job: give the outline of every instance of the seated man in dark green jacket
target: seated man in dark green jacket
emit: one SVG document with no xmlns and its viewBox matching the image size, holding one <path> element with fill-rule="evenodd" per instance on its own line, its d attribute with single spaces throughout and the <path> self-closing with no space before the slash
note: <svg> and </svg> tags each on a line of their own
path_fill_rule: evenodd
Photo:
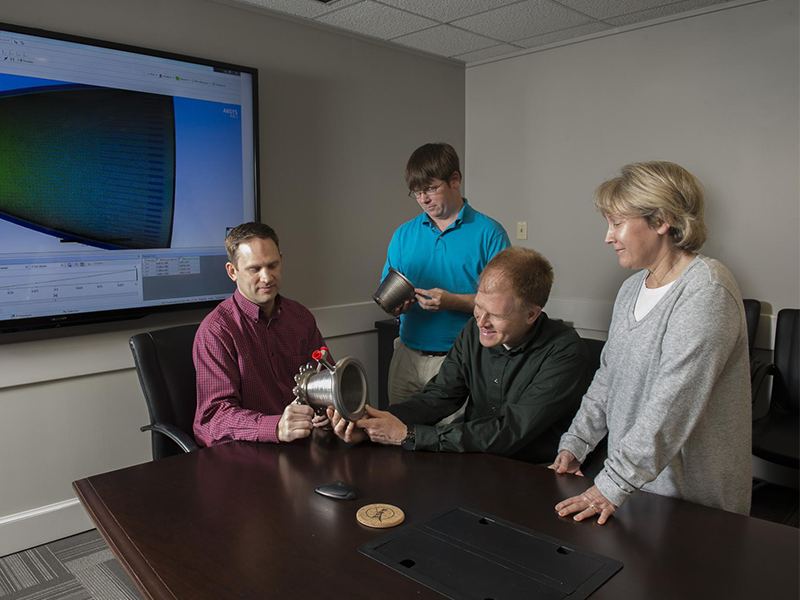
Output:
<svg viewBox="0 0 800 600">
<path fill-rule="evenodd" d="M 336 434 L 347 443 L 368 439 L 383 444 L 401 445 L 408 450 L 491 453 L 536 462 L 550 462 L 562 433 L 567 429 L 588 384 L 586 347 L 574 330 L 560 322 L 550 320 L 542 310 L 549 296 L 553 280 L 552 266 L 542 255 L 530 249 L 512 247 L 498 253 L 486 266 L 480 277 L 473 318 L 465 325 L 445 359 L 437 376 L 419 393 L 384 411 L 367 408 L 367 415 L 355 423 L 345 422 L 332 408 L 328 409 Z M 467 401 L 463 422 L 437 424 L 461 407 Z"/>
</svg>

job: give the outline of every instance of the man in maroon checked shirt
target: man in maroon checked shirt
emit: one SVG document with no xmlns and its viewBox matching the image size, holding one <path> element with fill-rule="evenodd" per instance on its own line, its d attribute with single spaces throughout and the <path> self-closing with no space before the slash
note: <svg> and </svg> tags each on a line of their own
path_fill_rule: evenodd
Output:
<svg viewBox="0 0 800 600">
<path fill-rule="evenodd" d="M 311 407 L 293 403 L 294 375 L 325 342 L 310 311 L 298 303 L 280 295 L 282 255 L 277 235 L 271 227 L 261 223 L 245 223 L 231 230 L 226 238 L 227 274 L 238 286 L 233 295 L 215 308 L 202 322 L 195 337 L 193 355 L 197 376 L 197 407 L 193 428 L 199 446 L 210 446 L 235 440 L 263 442 L 288 442 L 309 436 L 313 428 L 328 424 L 327 417 L 314 416 Z"/>
</svg>

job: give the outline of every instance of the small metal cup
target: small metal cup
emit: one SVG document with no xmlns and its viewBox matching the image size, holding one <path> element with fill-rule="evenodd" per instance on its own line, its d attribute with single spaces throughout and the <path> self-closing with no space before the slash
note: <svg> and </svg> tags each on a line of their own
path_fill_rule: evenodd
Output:
<svg viewBox="0 0 800 600">
<path fill-rule="evenodd" d="M 405 276 L 395 269 L 390 267 L 386 276 L 379 286 L 372 298 L 383 310 L 393 316 L 395 310 L 400 307 L 407 301 L 415 298 L 414 285 Z"/>
</svg>

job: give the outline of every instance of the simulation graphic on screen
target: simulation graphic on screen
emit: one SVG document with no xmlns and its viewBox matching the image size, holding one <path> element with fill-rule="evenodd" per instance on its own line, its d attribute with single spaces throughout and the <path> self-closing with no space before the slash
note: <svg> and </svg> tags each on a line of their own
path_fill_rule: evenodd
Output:
<svg viewBox="0 0 800 600">
<path fill-rule="evenodd" d="M 255 69 L 167 55 L 49 33 L 0 25 L 0 331 L 99 317 L 115 318 L 124 313 L 221 300 L 235 288 L 225 273 L 224 237 L 228 228 L 257 217 Z"/>
<path fill-rule="evenodd" d="M 104 248 L 166 248 L 170 246 L 174 204 L 175 172 L 175 128 L 173 99 L 162 95 L 77 85 L 44 85 L 0 93 L 0 128 L 6 138 L 0 146 L 0 164 L 4 165 L 7 177 L 0 177 L 0 218 L 66 239 Z"/>
</svg>

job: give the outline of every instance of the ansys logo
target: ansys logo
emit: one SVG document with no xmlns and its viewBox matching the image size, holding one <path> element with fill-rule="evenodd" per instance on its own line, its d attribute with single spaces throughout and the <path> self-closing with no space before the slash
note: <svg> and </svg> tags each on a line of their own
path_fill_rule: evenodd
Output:
<svg viewBox="0 0 800 600">
<path fill-rule="evenodd" d="M 235 119 L 238 118 L 239 114 L 239 110 L 235 108 L 224 108 L 223 110 L 223 114 L 226 114 Z"/>
</svg>

